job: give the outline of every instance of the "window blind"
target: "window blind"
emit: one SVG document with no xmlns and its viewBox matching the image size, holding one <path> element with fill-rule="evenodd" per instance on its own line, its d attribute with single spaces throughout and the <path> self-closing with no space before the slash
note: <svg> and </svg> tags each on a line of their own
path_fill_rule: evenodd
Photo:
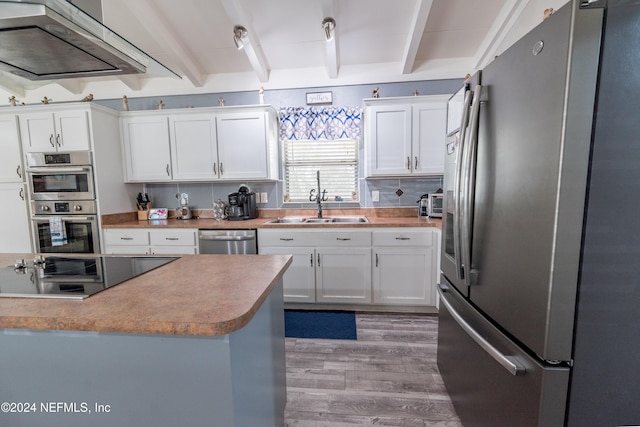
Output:
<svg viewBox="0 0 640 427">
<path fill-rule="evenodd" d="M 327 201 L 336 201 L 337 197 L 345 201 L 358 201 L 358 141 L 351 139 L 339 139 L 337 140 L 284 140 L 284 163 L 285 201 L 292 202 L 309 202 L 309 198 L 311 189 L 317 189 L 317 171 L 320 171 L 321 185 L 321 191 L 326 190 Z"/>
</svg>

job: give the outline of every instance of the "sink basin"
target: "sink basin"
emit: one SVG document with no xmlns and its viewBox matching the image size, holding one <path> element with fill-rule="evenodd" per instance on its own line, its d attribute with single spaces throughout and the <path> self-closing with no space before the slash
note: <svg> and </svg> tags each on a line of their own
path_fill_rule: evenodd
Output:
<svg viewBox="0 0 640 427">
<path fill-rule="evenodd" d="M 315 224 L 338 223 L 348 224 L 365 223 L 369 222 L 366 217 L 360 216 L 335 216 L 333 217 L 326 217 L 322 218 L 310 217 L 286 217 L 273 219 L 266 222 L 268 224 Z"/>
<path fill-rule="evenodd" d="M 308 218 L 306 219 L 305 219 L 304 223 L 327 223 L 332 222 L 332 219 L 330 218 Z"/>
<path fill-rule="evenodd" d="M 331 222 L 336 223 L 368 223 L 368 221 L 366 217 L 333 217 Z"/>
<path fill-rule="evenodd" d="M 286 218 L 279 218 L 267 221 L 268 224 L 299 224 L 305 222 L 306 218 L 298 217 L 290 217 Z"/>
</svg>

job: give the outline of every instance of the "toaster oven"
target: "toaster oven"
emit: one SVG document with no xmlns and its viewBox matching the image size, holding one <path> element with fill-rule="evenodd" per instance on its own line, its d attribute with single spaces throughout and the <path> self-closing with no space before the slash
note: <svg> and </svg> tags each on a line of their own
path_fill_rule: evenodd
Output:
<svg viewBox="0 0 640 427">
<path fill-rule="evenodd" d="M 420 217 L 432 217 L 441 218 L 443 210 L 443 193 L 433 193 L 431 194 L 426 194 L 422 196 L 419 201 L 419 209 L 418 213 Z"/>
</svg>

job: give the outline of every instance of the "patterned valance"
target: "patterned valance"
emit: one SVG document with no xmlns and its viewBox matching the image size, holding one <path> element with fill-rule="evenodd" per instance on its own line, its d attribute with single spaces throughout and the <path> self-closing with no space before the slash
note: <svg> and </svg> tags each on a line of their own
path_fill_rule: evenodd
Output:
<svg viewBox="0 0 640 427">
<path fill-rule="evenodd" d="M 280 139 L 289 140 L 309 139 L 313 140 L 322 139 L 330 139 L 328 140 L 347 138 L 358 139 L 360 134 L 361 109 L 357 107 L 300 107 L 298 108 L 290 107 L 279 110 L 280 128 Z"/>
</svg>

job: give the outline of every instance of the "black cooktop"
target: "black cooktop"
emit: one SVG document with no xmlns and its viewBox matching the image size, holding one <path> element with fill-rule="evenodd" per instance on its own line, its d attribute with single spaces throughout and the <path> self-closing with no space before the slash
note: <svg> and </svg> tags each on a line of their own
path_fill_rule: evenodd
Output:
<svg viewBox="0 0 640 427">
<path fill-rule="evenodd" d="M 15 265 L 0 268 L 0 297 L 53 298 L 83 299 L 168 263 L 179 257 L 101 256 L 92 257 L 52 256 L 46 257 L 38 256 L 32 260 L 17 260 Z"/>
</svg>

